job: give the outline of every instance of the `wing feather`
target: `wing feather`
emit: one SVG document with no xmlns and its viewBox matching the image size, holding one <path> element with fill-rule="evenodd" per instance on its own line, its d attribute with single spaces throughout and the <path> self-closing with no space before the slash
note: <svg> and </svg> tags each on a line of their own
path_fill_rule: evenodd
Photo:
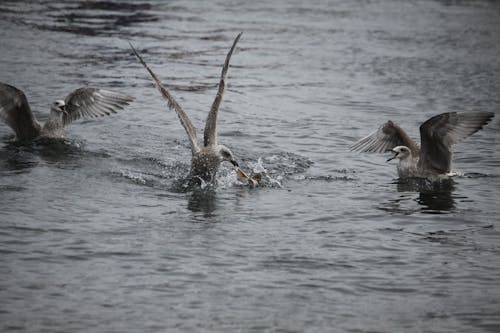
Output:
<svg viewBox="0 0 500 333">
<path fill-rule="evenodd" d="M 200 150 L 197 141 L 196 129 L 190 120 L 187 115 L 173 97 L 163 85 L 155 74 L 146 63 L 133 46 L 129 41 L 129 43 L 133 52 L 140 62 L 147 70 L 154 81 L 156 86 L 164 98 L 166 99 L 168 107 L 175 110 L 179 119 L 187 134 L 190 140 L 192 153 L 194 154 Z"/>
<path fill-rule="evenodd" d="M 66 125 L 81 118 L 94 118 L 113 114 L 122 109 L 131 102 L 134 98 L 125 94 L 96 88 L 79 88 L 68 95 L 65 100 L 65 109 L 67 113 L 63 117 L 63 123 Z"/>
<path fill-rule="evenodd" d="M 229 68 L 229 63 L 234 50 L 243 32 L 240 32 L 235 39 L 230 50 L 227 55 L 223 66 L 216 96 L 209 113 L 207 118 L 205 127 L 204 132 L 204 146 L 213 145 L 217 145 L 217 129 L 216 131 L 217 116 L 223 96 L 225 88 L 225 82 L 227 77 L 227 73 Z"/>
<path fill-rule="evenodd" d="M 397 146 L 406 146 L 410 148 L 413 154 L 418 154 L 419 150 L 418 146 L 406 133 L 403 129 L 391 121 L 388 121 L 377 130 L 366 137 L 358 141 L 349 148 L 353 151 L 364 152 L 383 153 L 389 151 Z"/>
<path fill-rule="evenodd" d="M 420 126 L 421 144 L 421 150 L 419 162 L 419 167 L 427 170 L 431 170 L 440 173 L 446 173 L 450 172 L 452 155 L 451 146 L 461 141 L 480 130 L 494 117 L 494 113 L 490 112 L 464 112 L 460 113 L 454 112 L 450 112 L 435 116 L 429 119 Z"/>
<path fill-rule="evenodd" d="M 4 83 L 0 83 L 0 119 L 13 129 L 18 140 L 30 140 L 36 138 L 40 133 L 41 127 L 31 110 L 25 94 L 20 90 L 13 86 Z"/>
</svg>

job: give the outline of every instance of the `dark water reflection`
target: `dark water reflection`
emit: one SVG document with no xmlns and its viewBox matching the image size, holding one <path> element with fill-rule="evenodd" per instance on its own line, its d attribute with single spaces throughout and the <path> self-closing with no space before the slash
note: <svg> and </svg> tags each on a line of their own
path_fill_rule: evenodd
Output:
<svg viewBox="0 0 500 333">
<path fill-rule="evenodd" d="M 37 162 L 41 159 L 47 163 L 60 163 L 64 164 L 74 160 L 82 158 L 85 153 L 83 142 L 71 141 L 63 139 L 39 139 L 32 142 L 12 142 L 3 147 L 2 152 L 6 156 L 6 160 L 11 160 L 15 164 L 17 159 L 21 165 L 28 162 L 26 165 L 36 166 Z M 25 160 L 30 158 L 31 162 Z"/>
<path fill-rule="evenodd" d="M 400 179 L 397 183 L 397 188 L 398 192 L 414 192 L 418 193 L 417 203 L 422 206 L 422 212 L 427 213 L 434 213 L 436 214 L 450 212 L 455 208 L 455 201 L 453 197 L 455 189 L 455 183 L 453 179 L 449 179 L 438 182 L 430 182 L 425 180 L 415 179 L 405 179 L 407 180 Z"/>
<path fill-rule="evenodd" d="M 4 4 L 10 6 L 2 9 L 6 13 L 12 14 L 7 16 L 9 19 L 19 24 L 26 24 L 35 29 L 42 30 L 71 33 L 75 35 L 94 36 L 105 36 L 116 35 L 121 28 L 145 22 L 153 22 L 159 19 L 150 12 L 152 5 L 147 3 L 137 4 L 124 2 L 102 1 L 69 2 L 64 5 L 54 3 L 49 1 L 35 4 L 26 4 L 27 9 L 22 10 L 14 9 L 9 10 L 8 8 L 15 8 L 13 2 L 5 1 Z M 34 17 L 42 17 L 46 16 L 50 18 L 52 22 L 45 22 L 32 19 L 20 20 L 20 14 L 29 14 Z"/>
<path fill-rule="evenodd" d="M 0 148 L 0 170 L 4 171 L 27 172 L 38 164 L 37 158 L 30 153 L 23 152 L 17 145 L 11 145 L 7 147 Z"/>
<path fill-rule="evenodd" d="M 189 194 L 188 204 L 187 206 L 190 211 L 195 212 L 202 212 L 205 217 L 209 217 L 217 208 L 217 192 L 213 189 L 202 189 L 194 189 L 190 195 Z"/>
<path fill-rule="evenodd" d="M 448 212 L 452 211 L 455 207 L 455 202 L 452 196 L 452 191 L 432 191 L 428 192 L 420 192 L 418 203 L 425 206 L 426 208 L 424 212 L 429 213 L 435 213 Z"/>
</svg>

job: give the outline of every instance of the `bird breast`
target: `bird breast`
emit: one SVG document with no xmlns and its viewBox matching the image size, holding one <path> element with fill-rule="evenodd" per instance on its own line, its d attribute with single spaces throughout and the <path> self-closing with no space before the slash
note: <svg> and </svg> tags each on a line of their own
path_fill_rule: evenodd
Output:
<svg viewBox="0 0 500 333">
<path fill-rule="evenodd" d="M 218 170 L 219 166 L 221 162 L 221 158 L 213 152 L 199 152 L 193 156 L 191 164 L 191 175 L 199 177 L 207 181 L 211 181 L 215 176 Z"/>
</svg>

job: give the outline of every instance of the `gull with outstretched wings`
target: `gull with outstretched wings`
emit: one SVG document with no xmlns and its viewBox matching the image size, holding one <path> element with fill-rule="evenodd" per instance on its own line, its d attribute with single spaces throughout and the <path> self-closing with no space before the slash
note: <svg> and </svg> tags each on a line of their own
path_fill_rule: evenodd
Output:
<svg viewBox="0 0 500 333">
<path fill-rule="evenodd" d="M 15 87 L 4 83 L 0 83 L 0 119 L 13 129 L 16 135 L 17 140 L 23 141 L 41 138 L 64 138 L 64 127 L 75 120 L 82 118 L 93 118 L 112 114 L 122 109 L 131 102 L 134 98 L 127 95 L 102 89 L 90 88 L 81 88 L 76 90 L 71 93 L 63 100 L 56 100 L 50 106 L 50 113 L 46 122 L 41 126 L 32 112 L 29 104 L 25 95 L 22 91 Z"/>
<path fill-rule="evenodd" d="M 480 130 L 485 125 L 495 116 L 493 112 L 448 112 L 431 117 L 420 126 L 420 146 L 406 134 L 403 129 L 391 121 L 384 124 L 376 131 L 352 145 L 350 150 L 362 152 L 373 152 L 380 153 L 391 151 L 395 154 L 387 160 L 399 159 L 398 170 L 399 177 L 404 178 L 414 177 L 435 180 L 445 178 L 451 173 L 452 146 Z"/>
<path fill-rule="evenodd" d="M 174 109 L 189 138 L 192 154 L 190 177 L 201 179 L 206 182 L 214 182 L 216 174 L 222 161 L 230 161 L 234 166 L 238 167 L 238 164 L 229 148 L 217 142 L 217 117 L 226 85 L 227 71 L 228 73 L 230 59 L 242 34 L 243 33 L 239 33 L 233 43 L 227 55 L 223 66 L 216 96 L 207 118 L 204 133 L 204 138 L 202 147 L 198 143 L 196 129 L 190 120 L 187 115 L 164 86 L 159 79 L 135 49 L 131 43 L 129 43 L 135 55 L 150 74 L 156 86 L 162 95 L 166 100 L 169 108 Z"/>
</svg>

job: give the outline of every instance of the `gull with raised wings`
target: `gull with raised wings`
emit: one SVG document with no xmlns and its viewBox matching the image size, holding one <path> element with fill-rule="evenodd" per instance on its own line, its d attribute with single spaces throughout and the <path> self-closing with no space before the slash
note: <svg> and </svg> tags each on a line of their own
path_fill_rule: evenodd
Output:
<svg viewBox="0 0 500 333">
<path fill-rule="evenodd" d="M 63 100 L 56 100 L 50 106 L 50 113 L 46 122 L 41 126 L 32 112 L 29 104 L 25 95 L 22 91 L 15 87 L 4 83 L 0 83 L 0 119 L 13 129 L 16 135 L 16 139 L 20 141 L 32 140 L 42 138 L 64 138 L 64 127 L 75 120 L 82 118 L 93 118 L 112 114 L 122 109 L 131 102 L 134 98 L 124 94 L 101 89 L 91 88 L 81 88 L 76 90 L 71 93 Z"/>
<path fill-rule="evenodd" d="M 135 49 L 131 43 L 129 43 L 134 53 L 141 63 L 147 70 L 153 79 L 156 86 L 162 95 L 167 101 L 168 107 L 175 110 L 179 119 L 187 134 L 190 142 L 192 155 L 190 173 L 190 177 L 194 179 L 201 179 L 205 182 L 209 183 L 213 183 L 221 162 L 226 161 L 230 162 L 238 168 L 238 164 L 229 148 L 223 145 L 218 143 L 216 126 L 217 122 L 217 116 L 220 106 L 225 88 L 230 59 L 237 44 L 242 34 L 241 32 L 234 41 L 232 46 L 227 55 L 223 66 L 216 97 L 212 105 L 205 124 L 203 146 L 198 145 L 196 129 L 190 120 L 187 115 L 164 86 L 155 74 Z"/>
<path fill-rule="evenodd" d="M 425 178 L 433 181 L 449 177 L 451 174 L 452 146 L 480 130 L 485 125 L 495 116 L 493 112 L 450 112 L 437 115 L 424 122 L 420 127 L 420 135 L 421 139 L 420 146 L 400 127 L 391 121 L 387 122 L 376 131 L 352 145 L 352 151 L 381 153 L 391 151 L 395 154 L 387 160 L 399 159 L 398 174 L 400 178 Z"/>
</svg>

